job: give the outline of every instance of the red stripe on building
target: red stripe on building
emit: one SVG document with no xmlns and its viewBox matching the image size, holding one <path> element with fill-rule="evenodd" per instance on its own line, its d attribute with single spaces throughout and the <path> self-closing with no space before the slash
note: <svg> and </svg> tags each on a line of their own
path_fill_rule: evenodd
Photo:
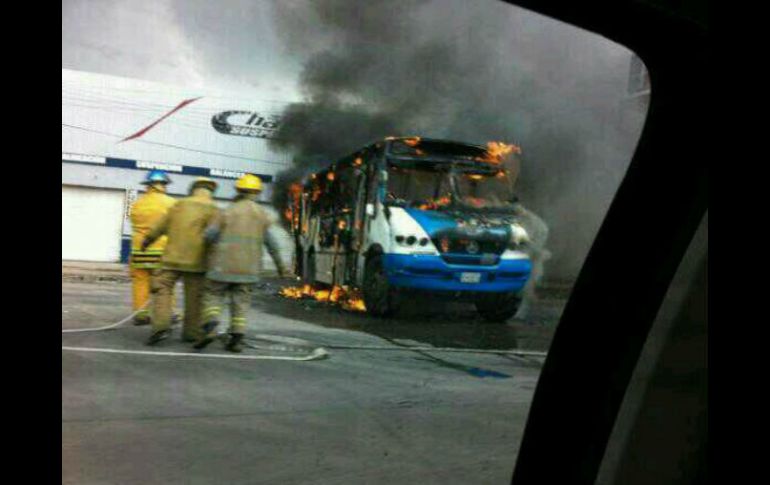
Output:
<svg viewBox="0 0 770 485">
<path fill-rule="evenodd" d="M 180 103 L 174 108 L 157 120 L 144 128 L 133 134 L 117 142 L 120 143 L 141 137 L 147 132 L 158 124 L 165 119 L 186 106 L 191 103 L 202 98 L 200 97 L 196 98 L 192 98 L 185 100 Z"/>
</svg>

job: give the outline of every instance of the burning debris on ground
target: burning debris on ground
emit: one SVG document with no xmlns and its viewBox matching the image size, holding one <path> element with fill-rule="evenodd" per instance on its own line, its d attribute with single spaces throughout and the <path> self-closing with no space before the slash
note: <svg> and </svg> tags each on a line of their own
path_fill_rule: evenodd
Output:
<svg viewBox="0 0 770 485">
<path fill-rule="evenodd" d="M 330 287 L 324 287 L 317 285 L 305 284 L 301 286 L 290 286 L 282 288 L 279 293 L 281 296 L 292 299 L 308 299 L 340 306 L 343 309 L 348 311 L 365 312 L 366 310 L 363 300 L 357 290 L 337 285 Z"/>
</svg>

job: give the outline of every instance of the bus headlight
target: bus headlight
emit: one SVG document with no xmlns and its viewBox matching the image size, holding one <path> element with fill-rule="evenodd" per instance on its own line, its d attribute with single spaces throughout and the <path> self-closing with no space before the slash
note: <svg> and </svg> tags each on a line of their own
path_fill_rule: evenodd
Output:
<svg viewBox="0 0 770 485">
<path fill-rule="evenodd" d="M 412 234 L 407 236 L 401 235 L 395 235 L 394 240 L 399 244 L 405 246 L 413 246 L 419 243 L 420 246 L 427 246 L 430 241 L 430 239 L 426 237 L 419 238 L 415 235 Z"/>
<path fill-rule="evenodd" d="M 528 233 L 523 227 L 518 224 L 513 223 L 515 224 L 511 224 L 511 238 L 509 242 L 509 249 L 516 249 L 529 243 L 530 239 Z"/>
<path fill-rule="evenodd" d="M 414 235 L 407 235 L 409 236 L 401 235 L 396 235 L 394 238 L 396 242 L 400 245 L 405 246 L 410 246 L 414 245 L 417 241 L 417 237 Z"/>
</svg>

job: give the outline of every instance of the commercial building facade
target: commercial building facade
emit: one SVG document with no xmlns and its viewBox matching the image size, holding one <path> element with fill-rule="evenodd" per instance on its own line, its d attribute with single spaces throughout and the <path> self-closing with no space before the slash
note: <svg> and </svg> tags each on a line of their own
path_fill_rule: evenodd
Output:
<svg viewBox="0 0 770 485">
<path fill-rule="evenodd" d="M 215 196 L 222 207 L 234 196 L 233 181 L 245 173 L 258 174 L 266 184 L 261 201 L 268 210 L 274 176 L 291 165 L 288 156 L 271 150 L 267 142 L 278 126 L 283 106 L 281 102 L 171 86 L 156 83 L 62 69 L 62 260 L 109 262 L 127 261 L 130 235 L 129 208 L 144 187 L 140 184 L 148 171 L 157 168 L 166 170 L 172 179 L 168 194 L 176 197 L 186 195 L 190 183 L 198 176 L 212 177 L 221 184 Z M 281 240 L 285 242 L 284 257 L 291 257 L 291 242 L 287 233 L 279 230 Z"/>
</svg>

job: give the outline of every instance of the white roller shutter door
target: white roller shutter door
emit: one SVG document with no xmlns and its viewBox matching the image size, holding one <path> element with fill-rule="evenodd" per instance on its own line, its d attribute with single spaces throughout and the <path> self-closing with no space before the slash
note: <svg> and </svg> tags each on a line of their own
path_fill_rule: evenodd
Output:
<svg viewBox="0 0 770 485">
<path fill-rule="evenodd" d="M 120 258 L 120 250 L 125 198 L 125 191 L 69 186 L 62 185 L 62 260 L 106 262 L 118 262 Z"/>
</svg>

